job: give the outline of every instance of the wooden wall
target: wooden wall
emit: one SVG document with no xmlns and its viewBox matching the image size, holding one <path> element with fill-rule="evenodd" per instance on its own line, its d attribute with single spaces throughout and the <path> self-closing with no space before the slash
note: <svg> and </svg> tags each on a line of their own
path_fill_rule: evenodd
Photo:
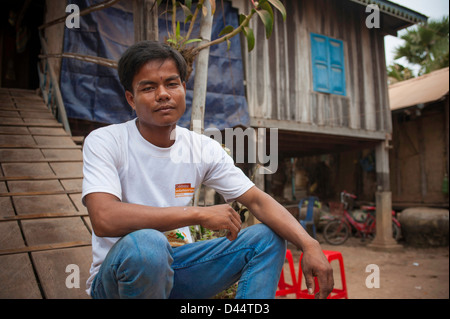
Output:
<svg viewBox="0 0 450 319">
<path fill-rule="evenodd" d="M 338 136 L 339 128 L 390 133 L 392 129 L 388 95 L 384 48 L 384 36 L 381 29 L 368 29 L 365 24 L 366 16 L 365 7 L 346 0 L 283 0 L 287 11 L 287 20 L 283 21 L 280 14 L 276 12 L 274 30 L 271 38 L 266 41 L 264 27 L 258 18 L 252 19 L 251 23 L 256 39 L 256 45 L 253 51 L 245 55 L 246 82 L 250 115 L 254 119 L 289 121 L 293 126 L 297 123 L 320 127 L 335 128 Z M 344 41 L 344 46 L 347 96 L 343 96 L 314 92 L 312 75 L 310 33 L 316 33 Z M 240 11 L 249 12 L 249 8 L 244 8 L 246 4 L 239 7 Z"/>
<path fill-rule="evenodd" d="M 413 205 L 426 206 L 448 207 L 449 199 L 448 194 L 442 193 L 442 188 L 444 176 L 448 171 L 448 117 L 444 116 L 448 113 L 448 94 L 444 101 L 433 103 L 426 106 L 420 113 L 416 113 L 416 108 L 410 108 L 404 111 L 394 112 L 393 117 L 394 134 L 392 143 L 393 147 L 390 152 L 391 180 L 392 198 L 394 206 L 407 207 Z"/>
</svg>

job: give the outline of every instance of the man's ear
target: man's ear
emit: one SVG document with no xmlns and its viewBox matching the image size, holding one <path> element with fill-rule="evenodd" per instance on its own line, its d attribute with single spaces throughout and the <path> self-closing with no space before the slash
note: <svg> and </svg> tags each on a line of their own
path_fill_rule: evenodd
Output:
<svg viewBox="0 0 450 319">
<path fill-rule="evenodd" d="M 131 107 L 132 107 L 134 111 L 135 109 L 134 97 L 133 95 L 130 91 L 126 90 L 125 92 L 125 96 L 127 101 Z"/>
</svg>

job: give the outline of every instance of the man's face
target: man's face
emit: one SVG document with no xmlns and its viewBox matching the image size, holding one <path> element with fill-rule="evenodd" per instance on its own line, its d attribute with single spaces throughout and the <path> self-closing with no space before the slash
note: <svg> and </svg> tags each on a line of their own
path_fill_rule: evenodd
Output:
<svg viewBox="0 0 450 319">
<path fill-rule="evenodd" d="M 185 83 L 181 81 L 178 70 L 175 63 L 171 58 L 164 60 L 156 60 L 148 62 L 143 66 L 134 77 L 132 85 L 133 92 L 126 91 L 126 97 L 128 102 L 136 112 L 140 127 L 150 129 L 158 127 L 169 126 L 173 127 L 184 113 L 186 108 L 185 99 L 186 90 Z"/>
</svg>

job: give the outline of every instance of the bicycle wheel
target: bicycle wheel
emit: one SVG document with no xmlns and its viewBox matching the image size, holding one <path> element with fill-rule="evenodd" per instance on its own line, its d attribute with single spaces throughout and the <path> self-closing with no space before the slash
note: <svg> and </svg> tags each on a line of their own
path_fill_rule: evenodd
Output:
<svg viewBox="0 0 450 319">
<path fill-rule="evenodd" d="M 343 222 L 339 220 L 335 220 L 328 222 L 324 228 L 323 235 L 326 242 L 332 245 L 338 245 L 342 244 L 348 239 L 350 234 L 350 230 L 348 226 Z"/>
<path fill-rule="evenodd" d="M 392 233 L 393 237 L 397 242 L 401 237 L 401 230 L 399 226 L 393 221 L 392 224 Z M 376 228 L 374 226 L 373 228 L 373 232 L 367 234 L 369 238 L 369 239 L 373 239 L 375 236 L 376 232 Z M 372 225 L 372 224 L 373 223 L 369 224 Z"/>
<path fill-rule="evenodd" d="M 392 224 L 392 229 L 393 237 L 397 242 L 401 237 L 401 230 L 399 226 L 393 221 Z"/>
</svg>

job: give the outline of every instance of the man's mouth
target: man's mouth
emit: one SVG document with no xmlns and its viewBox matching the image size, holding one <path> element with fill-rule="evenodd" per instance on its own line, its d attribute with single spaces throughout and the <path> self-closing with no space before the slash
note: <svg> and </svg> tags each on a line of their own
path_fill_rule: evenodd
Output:
<svg viewBox="0 0 450 319">
<path fill-rule="evenodd" d="M 167 112 L 171 110 L 173 110 L 176 108 L 172 106 L 160 106 L 162 107 L 158 107 L 155 111 L 156 112 Z"/>
</svg>

